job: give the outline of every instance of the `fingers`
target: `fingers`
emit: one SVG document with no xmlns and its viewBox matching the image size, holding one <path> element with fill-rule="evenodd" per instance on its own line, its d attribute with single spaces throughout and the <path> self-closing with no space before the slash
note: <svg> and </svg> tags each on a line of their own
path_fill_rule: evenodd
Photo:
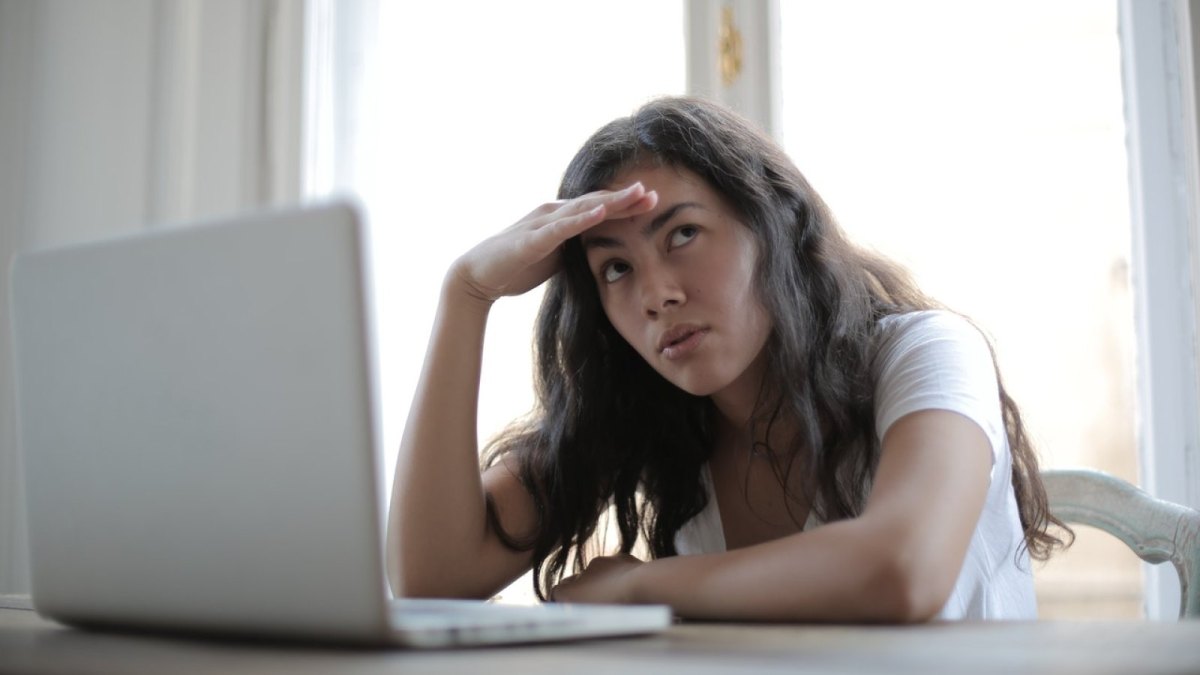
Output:
<svg viewBox="0 0 1200 675">
<path fill-rule="evenodd" d="M 598 205 L 587 211 L 561 217 L 547 223 L 532 233 L 533 237 L 541 242 L 547 252 L 556 248 L 567 240 L 604 221 L 607 217 L 606 206 Z"/>
<path fill-rule="evenodd" d="M 583 571 L 577 574 L 563 578 L 550 592 L 550 600 L 560 602 L 613 602 L 624 603 L 633 601 L 631 576 L 643 561 L 629 554 L 619 554 L 611 556 L 600 556 L 590 560 Z"/>
<path fill-rule="evenodd" d="M 639 200 L 623 210 L 619 211 L 608 209 L 604 219 L 611 220 L 627 218 L 643 214 L 651 210 L 657 206 L 658 200 L 658 193 L 652 190 L 646 192 Z"/>
<path fill-rule="evenodd" d="M 505 295 L 517 295 L 537 286 L 555 273 L 560 263 L 557 253 L 566 241 L 609 219 L 633 217 L 652 210 L 658 204 L 658 195 L 638 181 L 620 190 L 597 191 L 569 201 L 545 203 L 508 228 L 478 245 L 461 258 L 465 270 L 463 276 L 471 280 L 486 298 L 493 300 Z"/>
<path fill-rule="evenodd" d="M 538 229 L 549 229 L 559 244 L 607 220 L 629 218 L 645 213 L 655 208 L 658 202 L 658 195 L 656 191 L 647 191 L 639 182 L 624 190 L 599 196 L 598 199 L 565 204 L 558 212 L 549 216 L 548 221 Z M 587 210 L 579 211 L 583 205 L 596 204 Z"/>
<path fill-rule="evenodd" d="M 614 555 L 600 556 L 591 559 L 586 566 L 586 571 L 590 571 L 597 570 L 602 571 L 614 568 L 626 567 L 631 564 L 638 564 L 644 561 L 630 554 L 623 553 L 619 553 Z"/>
<path fill-rule="evenodd" d="M 559 203 L 555 209 L 547 213 L 541 214 L 536 220 L 542 221 L 534 225 L 538 227 L 553 224 L 562 219 L 593 212 L 596 208 L 602 208 L 609 218 L 615 213 L 630 211 L 650 193 L 641 182 L 636 182 L 622 189 L 614 191 L 599 191 L 587 194 L 572 200 Z"/>
<path fill-rule="evenodd" d="M 581 209 L 590 209 L 602 205 L 609 209 L 621 208 L 641 198 L 647 191 L 643 184 L 639 181 L 619 190 L 602 190 L 584 195 L 563 205 L 566 207 L 572 206 L 572 202 L 577 203 Z"/>
<path fill-rule="evenodd" d="M 569 599 L 571 584 L 576 580 L 577 576 L 573 575 L 563 579 L 557 584 L 550 589 L 549 595 L 548 599 L 552 602 L 563 602 Z"/>
</svg>

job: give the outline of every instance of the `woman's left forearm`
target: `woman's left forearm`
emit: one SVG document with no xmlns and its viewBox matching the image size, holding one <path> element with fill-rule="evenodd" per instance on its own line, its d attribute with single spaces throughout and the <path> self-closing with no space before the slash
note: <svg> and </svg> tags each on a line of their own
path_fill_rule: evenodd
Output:
<svg viewBox="0 0 1200 675">
<path fill-rule="evenodd" d="M 869 532 L 872 524 L 850 519 L 770 542 L 724 553 L 666 558 L 646 563 L 631 573 L 631 595 L 635 602 L 669 604 L 680 617 L 702 619 L 778 621 L 869 621 L 908 622 L 928 619 L 941 607 L 937 595 L 921 588 L 921 579 L 889 543 Z"/>
</svg>

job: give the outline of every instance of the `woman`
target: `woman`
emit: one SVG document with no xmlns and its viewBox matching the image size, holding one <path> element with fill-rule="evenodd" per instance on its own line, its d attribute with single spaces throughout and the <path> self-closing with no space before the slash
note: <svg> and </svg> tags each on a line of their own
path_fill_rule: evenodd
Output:
<svg viewBox="0 0 1200 675">
<path fill-rule="evenodd" d="M 849 243 L 816 193 L 776 145 L 735 114 L 704 100 L 667 97 L 603 127 L 580 150 L 565 173 L 558 198 L 460 257 L 446 276 L 428 354 L 402 442 L 389 525 L 389 572 L 397 595 L 488 597 L 532 567 L 539 596 L 561 601 L 667 603 L 682 617 L 757 620 L 918 621 L 936 618 L 1032 618 L 1037 615 L 1028 558 L 1044 558 L 1061 541 L 1045 531 L 1054 522 L 1017 409 L 999 381 L 989 343 L 970 323 L 924 297 L 900 268 Z M 537 325 L 537 409 L 491 444 L 482 475 L 478 469 L 475 420 L 483 336 L 489 308 L 499 297 L 523 293 L 549 280 Z M 616 552 L 597 551 L 598 522 L 610 511 L 620 538 Z M 631 555 L 639 541 L 649 550 L 647 563 Z"/>
</svg>

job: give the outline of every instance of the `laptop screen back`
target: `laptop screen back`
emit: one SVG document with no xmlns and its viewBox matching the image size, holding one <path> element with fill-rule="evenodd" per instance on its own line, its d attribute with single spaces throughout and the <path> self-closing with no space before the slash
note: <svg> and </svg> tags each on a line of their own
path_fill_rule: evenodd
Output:
<svg viewBox="0 0 1200 675">
<path fill-rule="evenodd" d="M 22 255 L 13 268 L 13 296 L 20 436 L 27 483 L 33 599 L 41 613 L 70 622 L 352 637 L 383 631 L 386 624 L 380 531 L 378 430 L 361 221 L 349 205 L 331 204 L 173 229 Z"/>
</svg>

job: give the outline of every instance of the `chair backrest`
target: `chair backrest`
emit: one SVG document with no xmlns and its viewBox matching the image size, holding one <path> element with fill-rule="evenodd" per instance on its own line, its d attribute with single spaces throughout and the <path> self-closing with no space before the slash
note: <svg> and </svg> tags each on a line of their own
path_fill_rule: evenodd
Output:
<svg viewBox="0 0 1200 675">
<path fill-rule="evenodd" d="M 1099 470 L 1045 470 L 1042 474 L 1051 513 L 1063 521 L 1096 527 L 1113 535 L 1125 543 L 1141 559 L 1154 564 L 1170 561 L 1178 572 L 1181 591 L 1180 618 L 1200 619 L 1200 511 L 1153 497 L 1130 483 L 1100 471 Z"/>
</svg>

